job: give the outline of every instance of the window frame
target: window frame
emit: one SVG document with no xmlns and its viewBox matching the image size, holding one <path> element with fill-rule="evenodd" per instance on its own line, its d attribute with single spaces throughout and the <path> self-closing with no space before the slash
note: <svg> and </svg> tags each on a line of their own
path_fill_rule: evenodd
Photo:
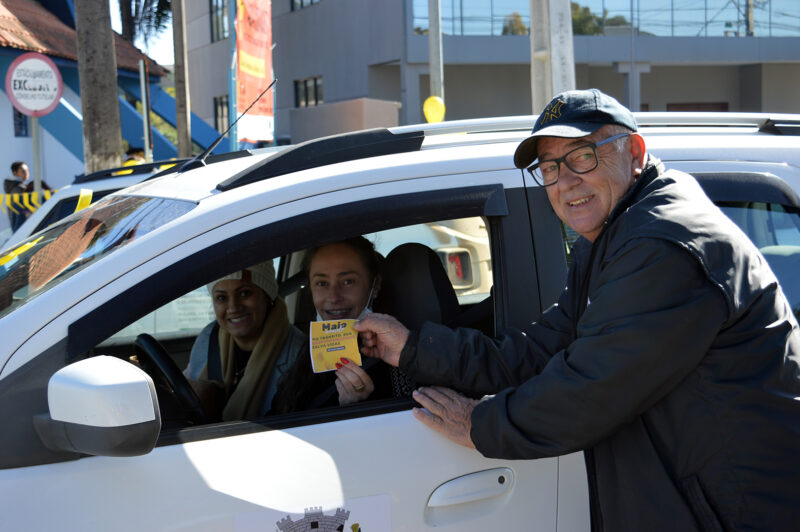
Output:
<svg viewBox="0 0 800 532">
<path fill-rule="evenodd" d="M 13 121 L 14 129 L 14 138 L 28 138 L 31 136 L 30 123 L 27 116 L 12 106 Z"/>
<path fill-rule="evenodd" d="M 220 41 L 229 38 L 230 34 L 228 4 L 228 0 L 209 0 L 210 35 L 210 39 L 212 43 Z"/>
<path fill-rule="evenodd" d="M 294 80 L 295 108 L 315 107 L 324 103 L 323 86 L 323 78 L 321 75 L 312 77 Z"/>
<path fill-rule="evenodd" d="M 224 133 L 228 128 L 230 123 L 229 112 L 229 95 L 227 94 L 217 96 L 213 97 L 214 121 L 215 129 L 220 133 Z"/>
</svg>

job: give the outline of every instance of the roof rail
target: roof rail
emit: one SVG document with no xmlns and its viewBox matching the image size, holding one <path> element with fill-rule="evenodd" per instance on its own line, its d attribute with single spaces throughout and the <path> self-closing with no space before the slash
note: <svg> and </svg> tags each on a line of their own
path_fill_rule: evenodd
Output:
<svg viewBox="0 0 800 532">
<path fill-rule="evenodd" d="M 206 160 L 207 164 L 212 164 L 218 162 L 232 160 L 253 155 L 252 150 L 239 150 L 239 151 L 216 154 L 208 156 Z M 180 162 L 184 162 L 194 160 L 189 158 L 184 158 L 174 164 L 170 164 L 170 166 L 146 178 L 145 181 L 147 181 L 158 178 L 164 175 L 179 172 L 182 168 Z"/>
<path fill-rule="evenodd" d="M 716 112 L 647 112 L 643 113 L 634 113 L 638 126 L 690 127 L 694 126 L 711 127 L 750 127 L 757 128 L 759 132 L 777 134 L 800 135 L 800 115 L 796 114 L 767 113 L 738 113 Z"/>
<path fill-rule="evenodd" d="M 420 150 L 425 134 L 417 128 L 407 132 L 395 133 L 385 128 L 373 129 L 331 136 L 307 141 L 281 151 L 266 159 L 256 166 L 243 171 L 218 184 L 216 189 L 225 191 L 276 176 L 320 166 L 384 155 L 412 152 Z"/>
<path fill-rule="evenodd" d="M 760 126 L 759 131 L 761 132 L 785 135 L 791 135 L 796 136 L 800 135 L 800 119 L 790 120 L 782 120 L 769 118 Z"/>
<path fill-rule="evenodd" d="M 530 131 L 537 119 L 537 115 L 523 115 L 519 116 L 510 116 L 494 118 L 486 118 L 450 121 L 427 124 L 394 127 L 389 129 L 393 133 L 403 133 L 415 131 L 421 131 L 427 136 L 441 134 L 464 133 L 485 133 L 509 131 Z"/>
<path fill-rule="evenodd" d="M 176 165 L 189 160 L 188 158 L 165 160 L 120 167 L 103 170 L 87 174 L 82 174 L 75 177 L 72 184 L 78 184 L 116 177 L 126 177 L 132 175 L 136 175 L 150 173 L 159 170 L 160 167 L 166 165 Z"/>
</svg>

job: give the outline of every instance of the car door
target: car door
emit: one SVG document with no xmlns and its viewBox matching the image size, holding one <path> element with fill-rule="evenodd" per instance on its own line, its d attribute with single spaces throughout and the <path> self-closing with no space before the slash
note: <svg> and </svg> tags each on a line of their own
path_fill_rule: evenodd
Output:
<svg viewBox="0 0 800 532">
<path fill-rule="evenodd" d="M 7 460 L 0 474 L 0 529 L 165 530 L 419 530 L 435 527 L 464 531 L 512 529 L 557 530 L 558 459 L 517 461 L 486 459 L 476 451 L 455 445 L 414 420 L 410 400 L 401 398 L 265 418 L 257 421 L 224 423 L 162 431 L 156 448 L 146 455 L 126 458 L 91 456 L 70 459 L 45 449 L 29 426 L 31 415 L 46 409 L 45 385 L 52 372 L 68 362 L 90 356 L 98 342 L 168 301 L 234 269 L 338 238 L 437 220 L 479 216 L 488 220 L 494 283 L 494 322 L 498 330 L 539 314 L 541 297 L 531 232 L 526 192 L 516 170 L 428 177 L 363 186 L 298 199 L 228 223 L 146 261 L 95 292 L 37 332 L 18 352 L 24 352 L 52 330 L 66 329 L 68 334 L 0 382 L 0 393 L 7 406 L 0 405 L 0 425 L 17 433 L 15 448 L 25 461 Z"/>
<path fill-rule="evenodd" d="M 538 260 L 536 271 L 539 279 L 541 304 L 542 311 L 556 302 L 565 285 L 568 262 L 568 252 L 577 235 L 557 218 L 552 210 L 544 187 L 539 186 L 527 172 L 523 172 L 527 200 L 536 256 Z M 590 530 L 589 498 L 584 453 L 580 451 L 556 458 L 558 465 L 558 502 L 557 526 L 559 531 Z M 537 318 L 538 314 L 530 320 Z"/>
</svg>

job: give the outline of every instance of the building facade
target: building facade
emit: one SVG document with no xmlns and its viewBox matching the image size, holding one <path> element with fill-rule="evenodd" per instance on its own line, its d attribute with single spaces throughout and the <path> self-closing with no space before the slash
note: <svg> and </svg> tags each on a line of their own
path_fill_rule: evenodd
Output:
<svg viewBox="0 0 800 532">
<path fill-rule="evenodd" d="M 796 89 L 800 84 L 800 3 L 795 0 L 705 0 L 701 3 L 676 0 L 636 0 L 632 11 L 630 0 L 585 0 L 572 3 L 576 84 L 578 88 L 598 87 L 624 102 L 640 102 L 639 110 L 661 111 L 678 110 L 800 112 Z M 278 83 L 275 92 L 275 136 L 280 141 L 293 142 L 363 128 L 423 122 L 422 103 L 430 93 L 428 62 L 428 8 L 426 0 L 274 0 L 272 4 L 273 62 Z M 448 120 L 507 115 L 531 114 L 530 51 L 530 0 L 441 0 L 445 100 Z M 213 124 L 215 103 L 226 93 L 232 46 L 230 35 L 212 42 L 211 38 L 215 25 L 211 11 L 224 0 L 192 3 L 189 33 L 190 74 L 193 110 Z M 225 16 L 235 8 L 227 4 Z"/>
</svg>

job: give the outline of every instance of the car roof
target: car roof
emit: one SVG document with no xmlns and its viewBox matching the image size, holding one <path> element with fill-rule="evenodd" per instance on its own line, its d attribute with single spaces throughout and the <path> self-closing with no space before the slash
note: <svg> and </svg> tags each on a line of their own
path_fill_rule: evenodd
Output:
<svg viewBox="0 0 800 532">
<path fill-rule="evenodd" d="M 215 162 L 209 157 L 208 165 L 181 173 L 177 167 L 125 191 L 130 194 L 159 196 L 198 202 L 207 197 L 280 176 L 292 175 L 297 179 L 320 179 L 354 171 L 388 169 L 399 164 L 408 169 L 418 165 L 417 172 L 425 173 L 424 166 L 448 164 L 450 171 L 470 171 L 470 164 L 501 169 L 514 168 L 511 157 L 519 141 L 528 136 L 537 116 L 522 116 L 466 120 L 360 131 L 316 139 L 275 150 L 246 152 L 247 157 L 229 154 Z M 798 176 L 795 188 L 800 186 L 800 115 L 755 113 L 634 113 L 649 150 L 664 161 L 730 162 L 790 165 Z M 764 173 L 768 168 L 762 165 L 751 170 Z M 435 149 L 435 158 L 429 155 Z M 484 165 L 478 159 L 487 160 Z"/>
</svg>

